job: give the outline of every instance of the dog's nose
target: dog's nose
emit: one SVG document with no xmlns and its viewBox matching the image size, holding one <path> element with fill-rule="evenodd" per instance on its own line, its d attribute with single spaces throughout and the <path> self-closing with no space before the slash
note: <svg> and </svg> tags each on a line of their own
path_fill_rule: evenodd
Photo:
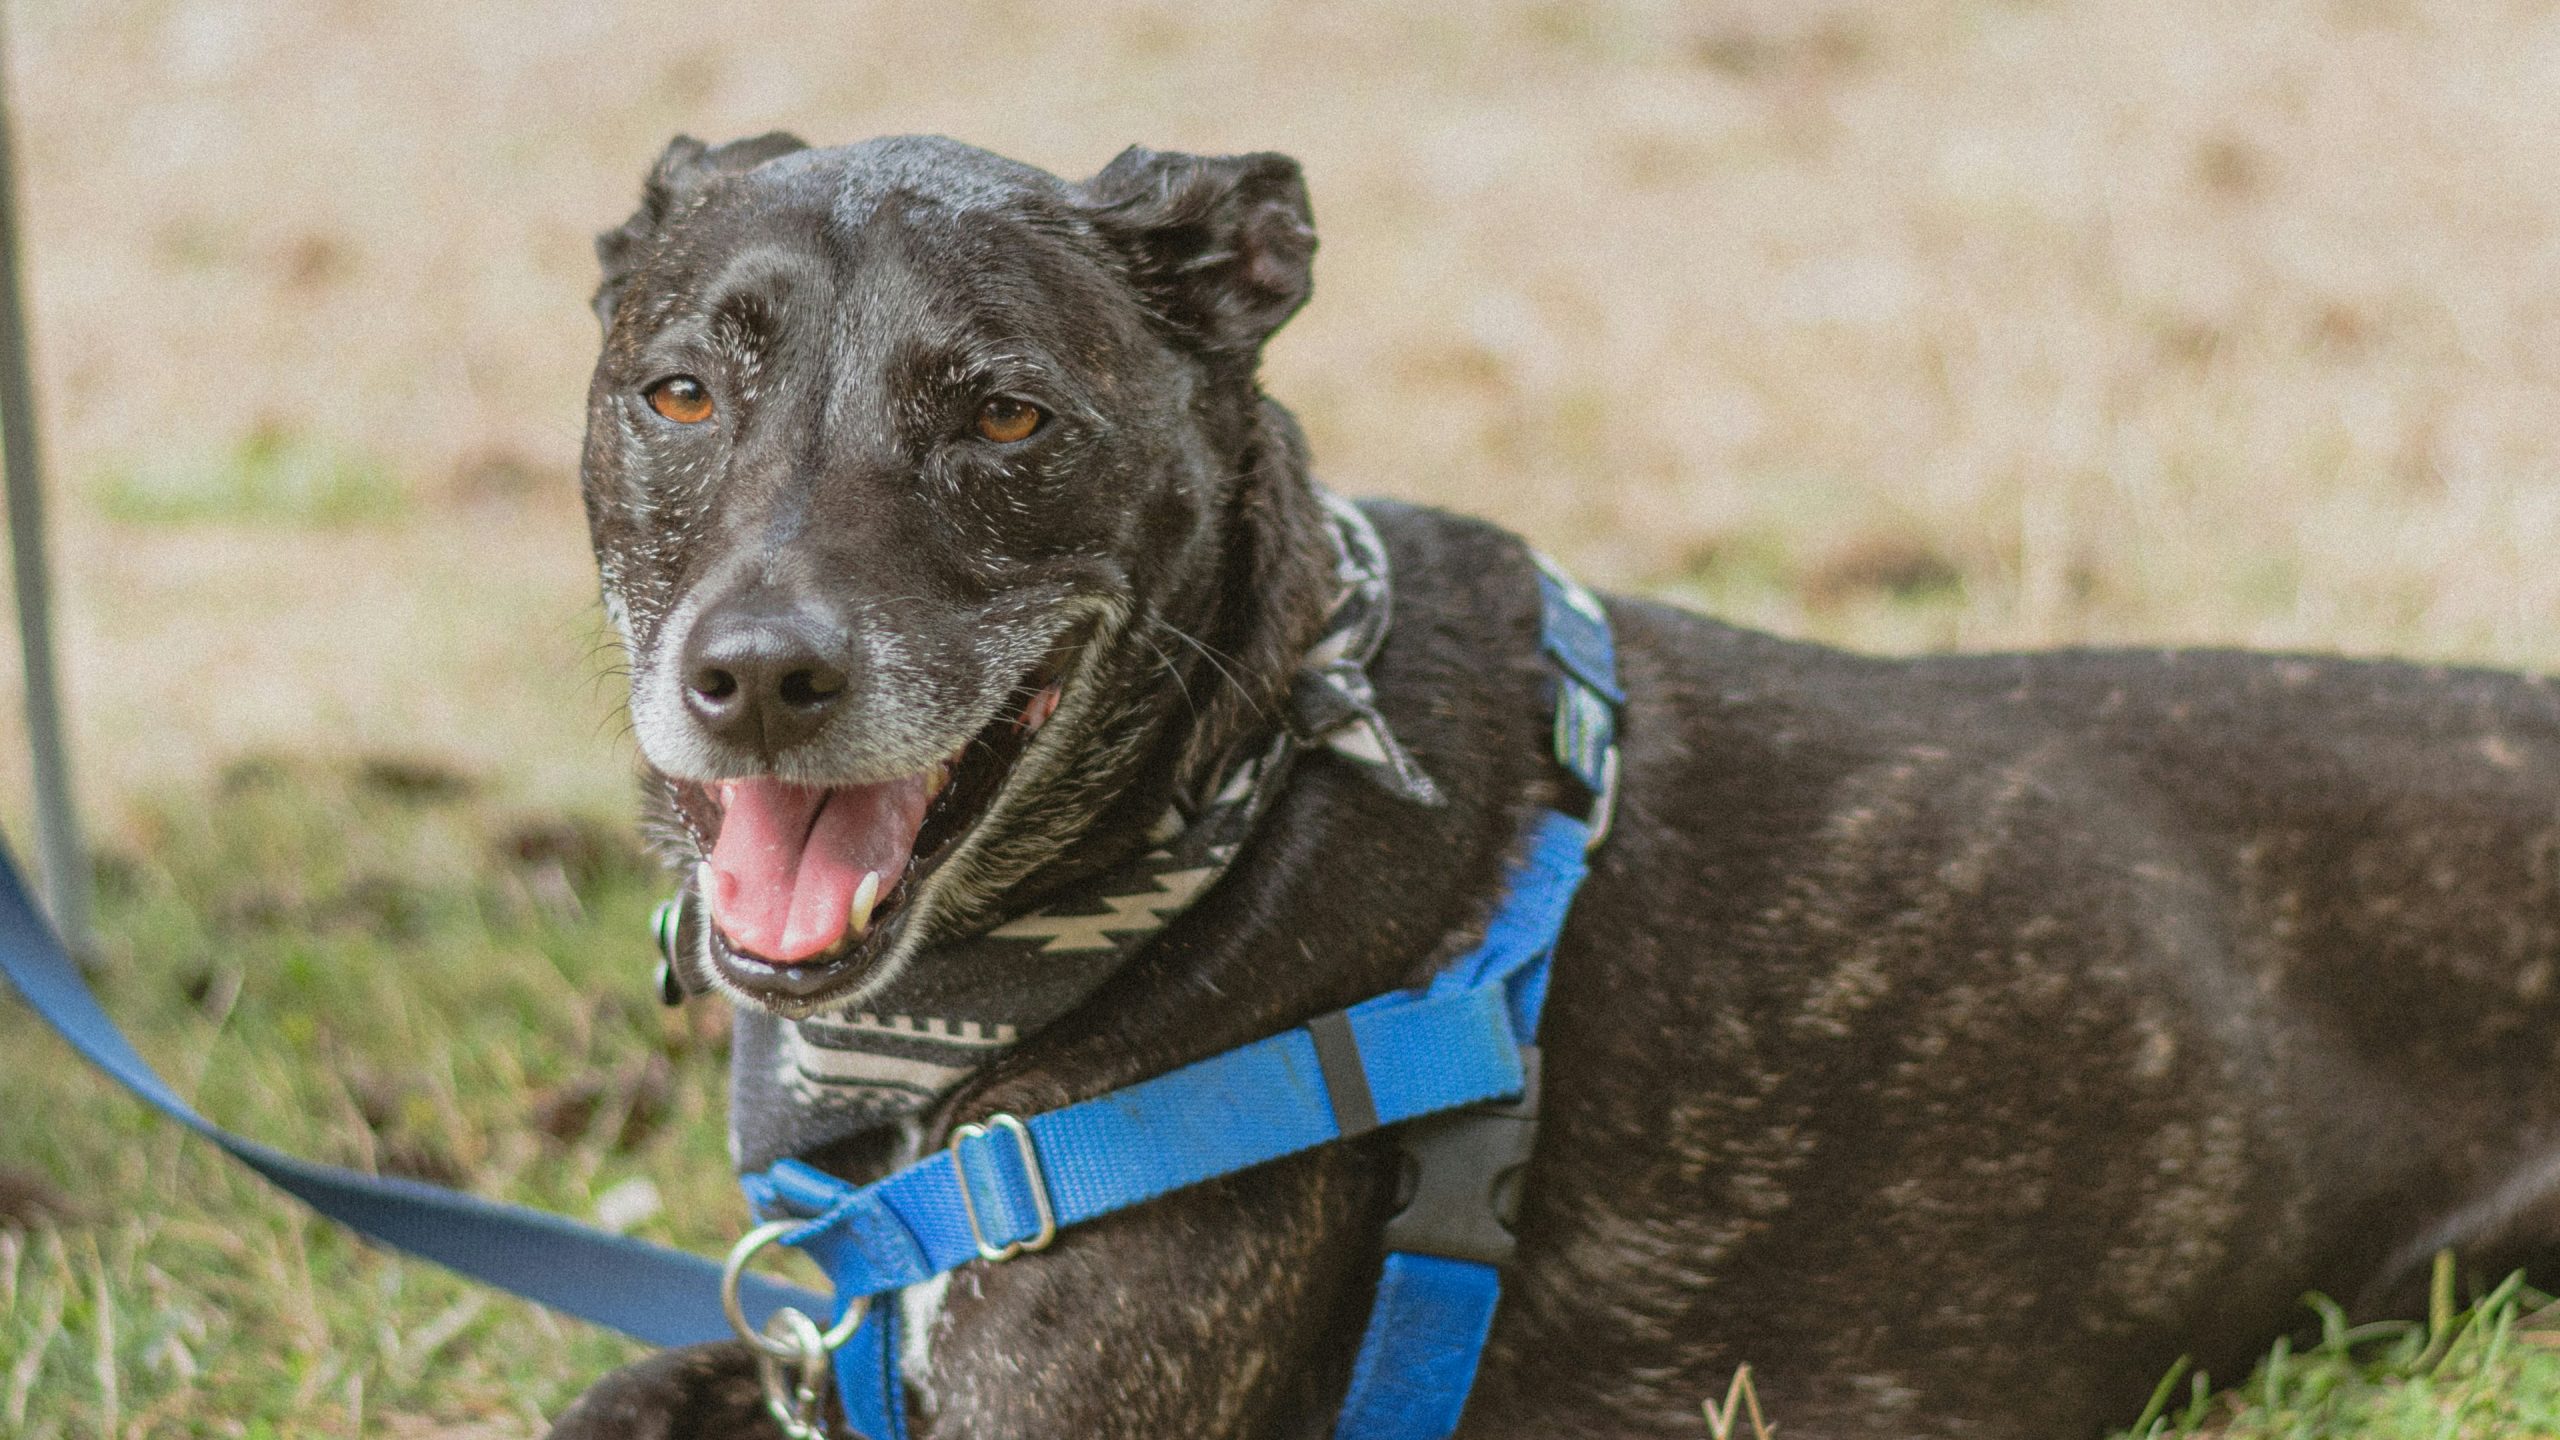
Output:
<svg viewBox="0 0 2560 1440">
<path fill-rule="evenodd" d="M 731 606 L 701 617 L 687 645 L 681 677 L 686 705 L 705 728 L 720 738 L 752 747 L 769 758 L 813 736 L 844 695 L 849 684 L 844 666 L 829 654 L 820 634 L 804 619 L 793 614 Z"/>
</svg>

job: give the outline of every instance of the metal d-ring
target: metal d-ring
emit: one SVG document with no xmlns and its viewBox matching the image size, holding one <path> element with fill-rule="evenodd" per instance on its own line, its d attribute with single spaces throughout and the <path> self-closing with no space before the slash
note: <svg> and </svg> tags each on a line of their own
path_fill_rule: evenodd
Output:
<svg viewBox="0 0 2560 1440">
<path fill-rule="evenodd" d="M 871 1297 L 855 1297 L 833 1327 L 823 1331 L 805 1312 L 789 1304 L 775 1308 L 760 1331 L 748 1323 L 739 1289 L 747 1264 L 757 1253 L 806 1222 L 787 1219 L 763 1223 L 746 1234 L 732 1249 L 723 1267 L 719 1300 L 733 1331 L 754 1350 L 767 1410 L 788 1440 L 827 1440 L 823 1412 L 832 1354 L 854 1335 L 871 1307 Z"/>
<path fill-rule="evenodd" d="M 803 1358 L 801 1345 L 773 1337 L 774 1318 L 761 1331 L 749 1323 L 739 1290 L 747 1264 L 757 1253 L 807 1222 L 786 1219 L 763 1223 L 749 1232 L 734 1246 L 725 1262 L 720 1283 L 720 1299 L 725 1315 L 736 1334 L 762 1354 L 783 1362 Z M 779 1307 L 773 1315 L 796 1315 L 816 1334 L 824 1353 L 831 1353 L 849 1341 L 866 1316 L 872 1302 L 868 1296 L 854 1299 L 834 1326 L 819 1333 L 815 1321 L 793 1306 Z"/>
<path fill-rule="evenodd" d="M 688 884 L 656 907 L 651 920 L 652 934 L 659 956 L 657 979 L 660 1001 L 669 1008 L 680 1007 L 688 997 L 680 965 L 680 954 L 684 927 L 695 898 L 694 890 Z"/>
</svg>

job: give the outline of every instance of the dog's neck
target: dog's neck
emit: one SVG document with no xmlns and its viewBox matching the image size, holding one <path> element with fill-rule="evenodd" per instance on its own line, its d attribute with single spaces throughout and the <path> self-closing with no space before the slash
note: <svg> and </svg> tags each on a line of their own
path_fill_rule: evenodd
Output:
<svg viewBox="0 0 2560 1440">
<path fill-rule="evenodd" d="M 1236 478 L 1220 501 L 1226 512 L 1210 529 L 1224 544 L 1201 555 L 1131 622 L 1128 643 L 1166 671 L 1155 702 L 1129 717 L 1142 730 L 1123 772 L 1108 778 L 1116 799 L 1096 813 L 1061 861 L 1032 873 L 1008 893 L 1005 909 L 1123 861 L 1143 846 L 1147 832 L 1172 800 L 1195 806 L 1240 760 L 1261 750 L 1284 723 L 1287 696 L 1309 649 L 1321 635 L 1336 584 L 1331 522 L 1309 476 L 1305 444 L 1294 418 L 1277 403 L 1257 394 L 1246 435 L 1229 472 Z"/>
<path fill-rule="evenodd" d="M 1190 656 L 1185 680 L 1199 699 L 1197 716 L 1176 711 L 1170 771 L 1183 786 L 1202 783 L 1243 752 L 1260 747 L 1277 725 L 1295 673 L 1323 629 L 1333 588 L 1334 547 L 1327 518 L 1310 479 L 1304 441 L 1293 417 L 1269 399 L 1259 399 L 1251 438 L 1226 501 L 1229 514 L 1217 530 L 1230 538 L 1215 570 L 1187 596 L 1189 615 L 1177 621 L 1206 647 Z"/>
</svg>

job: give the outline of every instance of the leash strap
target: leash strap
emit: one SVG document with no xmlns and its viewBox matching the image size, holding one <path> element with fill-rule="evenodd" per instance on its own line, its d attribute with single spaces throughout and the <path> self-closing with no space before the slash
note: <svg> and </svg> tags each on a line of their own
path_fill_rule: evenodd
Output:
<svg viewBox="0 0 2560 1440">
<path fill-rule="evenodd" d="M 1590 821 L 1552 810 L 1538 816 L 1482 941 L 1418 991 L 1395 991 L 1217 1056 L 1059 1110 L 962 1127 L 948 1149 L 861 1187 L 791 1159 L 741 1180 L 758 1212 L 803 1219 L 781 1238 L 818 1262 L 836 1289 L 834 1319 L 868 1305 L 856 1334 L 835 1353 L 836 1390 L 850 1425 L 873 1440 L 906 1440 L 896 1305 L 868 1302 L 974 1260 L 997 1262 L 1048 1245 L 1062 1228 L 1333 1141 L 1413 1120 L 1401 1137 L 1415 1164 L 1415 1196 L 1387 1228 L 1389 1252 L 1335 1440 L 1440 1440 L 1454 1430 L 1474 1380 L 1512 1248 L 1510 1205 L 1536 1126 L 1536 1029 L 1555 945 L 1615 798 L 1617 685 L 1610 633 L 1596 600 L 1542 562 L 1543 645 L 1556 664 L 1556 757 L 1591 793 Z"/>
<path fill-rule="evenodd" d="M 201 1116 L 144 1061 L 99 1004 L 76 965 L 33 906 L 10 856 L 0 848 L 0 969 L 40 1017 L 85 1058 L 161 1114 L 198 1133 L 313 1209 L 383 1245 L 434 1261 L 473 1279 L 653 1344 L 678 1345 L 727 1338 L 731 1332 L 718 1299 L 721 1266 L 707 1259 L 588 1227 L 560 1215 L 492 1201 L 425 1183 L 309 1162 L 225 1131 Z M 758 1323 L 782 1304 L 814 1313 L 824 1302 L 800 1288 L 751 1276 L 742 1297 Z"/>
</svg>

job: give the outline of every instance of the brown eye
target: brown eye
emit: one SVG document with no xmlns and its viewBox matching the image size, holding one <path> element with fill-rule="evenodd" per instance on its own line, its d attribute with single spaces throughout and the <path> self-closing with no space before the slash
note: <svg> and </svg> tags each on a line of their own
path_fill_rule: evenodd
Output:
<svg viewBox="0 0 2560 1440">
<path fill-rule="evenodd" d="M 975 423 L 976 432 L 987 441 L 1003 444 L 1011 444 L 1026 439 L 1038 429 L 1046 417 L 1038 407 L 1010 397 L 997 397 L 986 402 L 978 413 Z"/>
<path fill-rule="evenodd" d="M 683 424 L 697 424 L 710 418 L 714 408 L 709 391 L 699 380 L 687 375 L 677 375 L 657 382 L 644 392 L 646 400 L 656 413 L 666 419 Z"/>
</svg>

